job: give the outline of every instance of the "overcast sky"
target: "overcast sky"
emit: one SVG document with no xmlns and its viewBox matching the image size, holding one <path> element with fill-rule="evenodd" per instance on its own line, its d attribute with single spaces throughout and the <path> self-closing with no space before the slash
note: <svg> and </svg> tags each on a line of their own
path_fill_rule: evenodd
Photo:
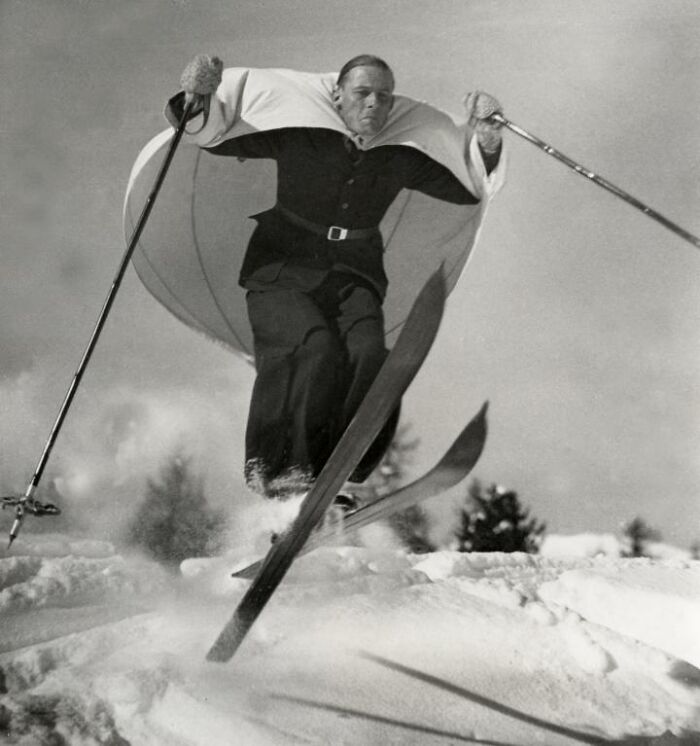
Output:
<svg viewBox="0 0 700 746">
<path fill-rule="evenodd" d="M 0 133 L 0 310 L 0 486 L 25 489 L 122 255 L 121 205 L 129 170 L 140 148 L 163 127 L 162 101 L 176 89 L 182 67 L 197 52 L 218 53 L 229 66 L 280 66 L 327 72 L 358 52 L 378 53 L 394 65 L 398 90 L 459 114 L 462 94 L 478 87 L 500 97 L 508 117 L 692 231 L 700 234 L 700 54 L 700 5 L 694 0 L 597 0 L 577 2 L 530 0 L 335 2 L 323 0 L 209 1 L 3 0 L 0 4 L 0 61 L 4 85 Z M 700 290 L 700 251 L 512 134 L 508 136 L 510 181 L 490 210 L 478 250 L 450 304 L 447 318 L 429 361 L 407 398 L 403 415 L 421 441 L 416 469 L 438 457 L 484 398 L 491 400 L 491 434 L 476 476 L 512 487 L 552 531 L 613 531 L 638 514 L 680 546 L 700 538 Z M 58 477 L 61 491 L 90 510 L 106 496 L 125 500 L 176 446 L 186 444 L 207 476 L 210 492 L 221 500 L 241 500 L 242 437 L 253 374 L 249 366 L 180 325 L 151 299 L 130 270 L 50 464 L 48 478 Z"/>
</svg>

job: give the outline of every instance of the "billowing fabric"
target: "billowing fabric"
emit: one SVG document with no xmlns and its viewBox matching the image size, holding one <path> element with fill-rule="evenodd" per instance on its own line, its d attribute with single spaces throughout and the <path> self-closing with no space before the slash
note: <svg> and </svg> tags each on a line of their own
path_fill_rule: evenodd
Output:
<svg viewBox="0 0 700 746">
<path fill-rule="evenodd" d="M 311 74 L 288 70 L 226 69 L 204 127 L 200 116 L 191 122 L 176 155 L 133 258 L 138 275 L 150 292 L 183 322 L 244 355 L 253 355 L 252 334 L 247 315 L 244 290 L 238 286 L 239 269 L 255 224 L 249 217 L 275 205 L 276 163 L 266 159 L 244 160 L 217 156 L 207 150 L 240 135 L 289 127 L 314 127 L 338 131 L 353 139 L 358 148 L 366 150 L 383 145 L 404 145 L 421 151 L 450 170 L 481 202 L 476 205 L 455 205 L 412 191 L 401 191 L 381 223 L 389 288 L 384 307 L 388 346 L 400 328 L 417 293 L 429 275 L 443 262 L 449 290 L 454 287 L 472 251 L 488 201 L 503 183 L 504 157 L 488 176 L 474 137 L 468 143 L 469 160 L 464 160 L 467 128 L 432 106 L 397 95 L 387 125 L 375 138 L 359 138 L 348 131 L 332 105 L 331 94 L 337 74 Z M 137 157 L 128 185 L 124 211 L 125 232 L 128 240 L 149 194 L 172 135 L 172 128 L 152 139 Z"/>
</svg>

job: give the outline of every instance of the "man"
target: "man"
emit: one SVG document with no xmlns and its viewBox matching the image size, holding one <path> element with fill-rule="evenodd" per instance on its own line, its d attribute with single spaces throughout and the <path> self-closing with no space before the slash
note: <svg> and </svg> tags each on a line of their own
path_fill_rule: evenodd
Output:
<svg viewBox="0 0 700 746">
<path fill-rule="evenodd" d="M 343 65 L 332 93 L 332 104 L 347 132 L 319 127 L 285 127 L 247 134 L 207 147 L 210 152 L 244 159 L 269 158 L 277 162 L 277 205 L 252 217 L 257 221 L 241 270 L 240 283 L 247 292 L 247 308 L 253 332 L 257 376 L 253 392 L 246 435 L 245 477 L 252 488 L 272 498 L 309 489 L 360 404 L 387 355 L 382 304 L 387 288 L 379 223 L 401 189 L 413 189 L 454 204 L 473 204 L 479 201 L 451 171 L 419 150 L 401 145 L 370 146 L 384 128 L 394 105 L 394 75 L 385 61 L 372 55 L 359 55 Z M 196 114 L 203 112 L 205 124 L 212 96 L 220 83 L 222 66 L 219 60 L 202 55 L 189 64 L 182 76 L 183 93 L 170 100 L 167 111 L 171 124 L 178 122 L 186 100 L 193 100 Z M 487 172 L 495 168 L 500 156 L 500 132 L 488 118 L 501 107 L 493 97 L 479 93 L 468 96 L 465 102 Z M 359 483 L 377 466 L 395 431 L 398 415 L 395 411 L 350 478 Z"/>
</svg>

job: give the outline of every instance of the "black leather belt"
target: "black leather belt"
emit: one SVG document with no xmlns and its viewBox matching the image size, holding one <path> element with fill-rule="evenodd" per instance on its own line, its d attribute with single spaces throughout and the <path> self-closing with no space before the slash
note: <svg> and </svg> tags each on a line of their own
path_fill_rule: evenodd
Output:
<svg viewBox="0 0 700 746">
<path fill-rule="evenodd" d="M 332 241 L 339 241 L 368 238 L 376 234 L 380 230 L 376 227 L 356 229 L 349 229 L 337 226 L 323 226 L 300 216 L 278 203 L 275 207 L 286 219 L 293 224 L 303 228 L 317 235 L 322 236 Z"/>
</svg>

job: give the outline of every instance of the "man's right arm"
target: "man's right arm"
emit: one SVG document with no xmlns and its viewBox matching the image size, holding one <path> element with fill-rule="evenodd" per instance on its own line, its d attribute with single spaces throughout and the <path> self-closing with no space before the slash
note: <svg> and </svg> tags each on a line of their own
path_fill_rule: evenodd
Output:
<svg viewBox="0 0 700 746">
<path fill-rule="evenodd" d="M 228 75 L 222 86 L 223 72 L 223 63 L 217 57 L 206 55 L 197 55 L 186 67 L 181 76 L 181 92 L 172 97 L 166 104 L 165 115 L 171 125 L 177 128 L 188 103 L 193 102 L 193 111 L 184 133 L 187 141 L 202 147 L 209 147 L 221 142 L 228 132 L 235 126 L 238 119 L 238 110 L 237 103 L 245 85 L 246 71 L 241 69 Z"/>
<path fill-rule="evenodd" d="M 209 152 L 219 155 L 234 156 L 240 158 L 269 158 L 276 159 L 283 139 L 283 131 L 272 130 L 268 132 L 261 132 L 253 133 L 226 140 L 215 146 L 204 146 Z M 186 107 L 186 93 L 181 91 L 168 100 L 165 110 L 165 115 L 172 126 L 177 127 Z M 208 111 L 209 97 L 199 97 L 200 101 L 196 102 L 191 117 L 193 119 Z"/>
</svg>

